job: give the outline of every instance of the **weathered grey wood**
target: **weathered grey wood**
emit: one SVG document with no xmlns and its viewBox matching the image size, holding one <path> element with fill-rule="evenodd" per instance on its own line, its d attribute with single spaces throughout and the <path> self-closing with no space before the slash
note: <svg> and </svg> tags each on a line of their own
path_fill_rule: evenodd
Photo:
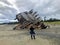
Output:
<svg viewBox="0 0 60 45">
<path fill-rule="evenodd" d="M 42 24 L 40 24 L 41 18 L 38 16 L 40 15 L 36 13 L 38 12 L 34 12 L 33 9 L 28 12 L 27 11 L 20 13 L 16 15 L 16 18 L 21 25 L 21 28 L 25 28 L 32 24 L 33 25 L 36 27 L 38 27 L 38 26 Z M 37 26 L 37 25 L 39 21 L 39 25 Z M 35 26 L 35 24 L 36 24 L 36 25 Z"/>
</svg>

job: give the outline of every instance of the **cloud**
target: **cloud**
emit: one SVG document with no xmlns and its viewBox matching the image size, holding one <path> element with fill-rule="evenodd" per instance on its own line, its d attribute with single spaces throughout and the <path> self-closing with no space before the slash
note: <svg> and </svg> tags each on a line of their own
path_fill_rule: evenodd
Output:
<svg viewBox="0 0 60 45">
<path fill-rule="evenodd" d="M 55 18 L 53 17 L 58 18 L 60 17 L 59 14 L 60 16 L 60 0 L 0 0 L 0 13 L 4 16 L 0 16 L 0 18 L 5 17 L 5 18 L 10 19 L 14 19 L 17 13 L 21 12 L 28 11 L 31 9 L 34 9 L 36 12 L 37 10 L 41 17 L 42 17 L 46 16 L 47 18 L 51 17 Z M 6 16 L 7 16 L 8 17 L 6 17 Z"/>
<path fill-rule="evenodd" d="M 19 22 L 17 20 L 13 20 L 5 19 L 0 19 L 0 23 L 4 23 L 15 22 Z"/>
<path fill-rule="evenodd" d="M 0 15 L 0 19 L 5 19 L 6 16 L 1 14 Z"/>
</svg>

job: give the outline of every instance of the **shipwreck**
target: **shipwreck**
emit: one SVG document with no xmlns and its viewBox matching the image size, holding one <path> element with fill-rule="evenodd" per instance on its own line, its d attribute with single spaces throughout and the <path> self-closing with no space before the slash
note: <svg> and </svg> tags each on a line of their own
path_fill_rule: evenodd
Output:
<svg viewBox="0 0 60 45">
<path fill-rule="evenodd" d="M 28 28 L 27 29 L 31 27 L 29 26 L 33 26 L 34 28 L 41 29 L 46 29 L 47 27 L 42 21 L 41 23 L 41 18 L 37 12 L 35 11 L 34 13 L 33 8 L 32 10 L 23 12 L 16 15 L 16 18 L 18 21 L 19 22 L 18 25 L 13 28 L 14 30 L 17 29 L 24 29 Z"/>
</svg>

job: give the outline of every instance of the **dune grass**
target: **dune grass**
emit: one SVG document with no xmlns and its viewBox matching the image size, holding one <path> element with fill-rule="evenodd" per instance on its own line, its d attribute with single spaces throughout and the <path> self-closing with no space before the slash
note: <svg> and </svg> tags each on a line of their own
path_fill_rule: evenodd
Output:
<svg viewBox="0 0 60 45">
<path fill-rule="evenodd" d="M 60 25 L 60 21 L 57 21 L 53 22 L 44 22 L 45 24 L 56 25 Z"/>
</svg>

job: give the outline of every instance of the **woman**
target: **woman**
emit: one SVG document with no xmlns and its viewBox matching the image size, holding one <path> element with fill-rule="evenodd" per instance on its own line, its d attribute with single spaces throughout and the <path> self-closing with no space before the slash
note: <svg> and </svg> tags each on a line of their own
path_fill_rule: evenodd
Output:
<svg viewBox="0 0 60 45">
<path fill-rule="evenodd" d="M 30 29 L 31 39 L 35 39 L 35 34 L 33 26 L 31 26 Z"/>
</svg>

